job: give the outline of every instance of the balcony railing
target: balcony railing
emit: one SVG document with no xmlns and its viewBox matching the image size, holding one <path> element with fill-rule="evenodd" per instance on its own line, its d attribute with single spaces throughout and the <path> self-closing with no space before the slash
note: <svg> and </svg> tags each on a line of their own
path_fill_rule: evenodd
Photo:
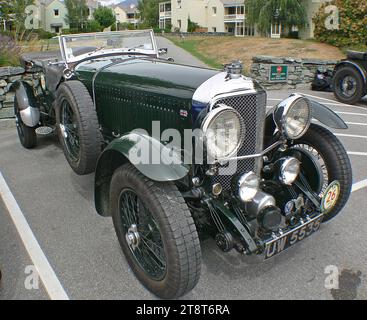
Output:
<svg viewBox="0 0 367 320">
<path fill-rule="evenodd" d="M 170 11 L 166 11 L 164 12 L 160 12 L 160 18 L 171 18 L 172 14 L 172 12 Z"/>
<path fill-rule="evenodd" d="M 228 15 L 224 15 L 224 21 L 230 21 L 239 20 L 243 20 L 245 19 L 245 15 L 243 14 L 230 14 Z"/>
<path fill-rule="evenodd" d="M 127 21 L 128 23 L 137 24 L 141 21 L 140 20 L 139 18 L 127 18 Z"/>
</svg>

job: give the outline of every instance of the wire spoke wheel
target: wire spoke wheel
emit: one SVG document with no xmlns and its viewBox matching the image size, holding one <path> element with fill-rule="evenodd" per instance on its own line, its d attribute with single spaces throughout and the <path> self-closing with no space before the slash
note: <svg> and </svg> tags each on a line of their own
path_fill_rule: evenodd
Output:
<svg viewBox="0 0 367 320">
<path fill-rule="evenodd" d="M 353 97 L 356 93 L 357 87 L 357 80 L 352 76 L 349 75 L 345 77 L 339 82 L 340 89 L 342 93 L 345 97 L 349 98 Z"/>
<path fill-rule="evenodd" d="M 126 241 L 135 259 L 143 270 L 154 280 L 160 280 L 164 278 L 166 271 L 166 259 L 160 230 L 154 218 L 150 212 L 132 189 L 126 189 L 121 192 L 119 200 L 119 211 L 121 218 Z"/>
<path fill-rule="evenodd" d="M 317 193 L 320 198 L 322 198 L 328 186 L 331 181 L 329 181 L 329 174 L 325 161 L 319 151 L 317 150 L 312 146 L 308 144 L 302 143 L 304 144 L 297 144 L 292 147 L 296 149 L 299 148 L 307 151 L 311 154 L 314 159 L 320 166 L 322 174 L 322 184 L 320 190 L 312 190 Z M 307 177 L 307 172 L 303 172 L 304 176 Z"/>
<path fill-rule="evenodd" d="M 332 209 L 324 214 L 323 222 L 333 219 L 344 207 L 351 193 L 352 181 L 352 170 L 349 158 L 345 149 L 341 143 L 334 134 L 324 127 L 312 123 L 308 131 L 299 139 L 295 141 L 292 147 L 304 152 L 305 154 L 301 161 L 302 162 L 300 179 L 311 187 L 311 190 L 320 197 L 323 197 L 328 186 L 334 181 L 338 181 L 340 185 L 340 194 Z"/>
<path fill-rule="evenodd" d="M 346 65 L 340 67 L 336 70 L 333 78 L 333 82 L 334 94 L 338 101 L 350 104 L 357 103 L 365 94 L 365 82 L 363 77 L 361 73 L 357 69 L 352 66 L 344 66 Z"/>
<path fill-rule="evenodd" d="M 80 157 L 80 144 L 79 139 L 78 126 L 76 116 L 73 111 L 69 103 L 65 100 L 64 100 L 61 107 L 60 127 L 63 139 L 68 153 L 73 161 L 77 162 Z"/>
<path fill-rule="evenodd" d="M 111 180 L 109 205 L 116 233 L 123 252 L 131 269 L 144 286 L 157 296 L 166 299 L 178 298 L 191 290 L 199 281 L 201 266 L 201 251 L 199 239 L 191 213 L 176 185 L 171 182 L 157 182 L 149 179 L 140 172 L 130 163 L 126 163 L 115 170 Z"/>
</svg>

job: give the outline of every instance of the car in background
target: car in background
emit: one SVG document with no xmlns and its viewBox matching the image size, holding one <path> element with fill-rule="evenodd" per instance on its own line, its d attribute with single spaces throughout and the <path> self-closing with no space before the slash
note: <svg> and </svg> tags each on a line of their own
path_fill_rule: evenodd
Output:
<svg viewBox="0 0 367 320">
<path fill-rule="evenodd" d="M 334 94 L 338 101 L 349 104 L 354 104 L 360 101 L 367 93 L 367 52 L 348 51 L 347 58 L 339 62 L 336 66 L 334 70 L 333 85 Z"/>
</svg>

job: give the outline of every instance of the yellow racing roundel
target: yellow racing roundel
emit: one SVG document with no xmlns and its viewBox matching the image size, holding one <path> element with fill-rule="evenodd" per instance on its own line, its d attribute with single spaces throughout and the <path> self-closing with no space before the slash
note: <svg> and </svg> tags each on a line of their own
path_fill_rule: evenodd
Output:
<svg viewBox="0 0 367 320">
<path fill-rule="evenodd" d="M 339 181 L 333 181 L 327 188 L 322 199 L 321 204 L 321 211 L 326 213 L 330 211 L 335 205 L 336 204 L 340 194 L 340 185 Z"/>
</svg>

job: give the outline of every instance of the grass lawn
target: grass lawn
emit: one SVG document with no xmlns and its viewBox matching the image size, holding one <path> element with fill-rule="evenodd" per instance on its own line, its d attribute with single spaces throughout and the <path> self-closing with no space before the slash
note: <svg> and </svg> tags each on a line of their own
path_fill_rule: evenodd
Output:
<svg viewBox="0 0 367 320">
<path fill-rule="evenodd" d="M 242 61 L 245 68 L 245 72 L 249 70 L 252 63 L 252 57 L 258 55 L 281 56 L 297 58 L 322 59 L 325 60 L 338 60 L 345 57 L 345 53 L 338 48 L 330 45 L 321 43 L 311 40 L 283 39 L 275 39 L 260 37 L 224 37 L 216 36 L 192 36 L 182 39 L 178 36 L 169 36 L 166 37 L 198 58 L 211 67 L 217 68 L 221 68 L 223 64 L 231 62 L 233 60 L 238 59 Z"/>
</svg>

